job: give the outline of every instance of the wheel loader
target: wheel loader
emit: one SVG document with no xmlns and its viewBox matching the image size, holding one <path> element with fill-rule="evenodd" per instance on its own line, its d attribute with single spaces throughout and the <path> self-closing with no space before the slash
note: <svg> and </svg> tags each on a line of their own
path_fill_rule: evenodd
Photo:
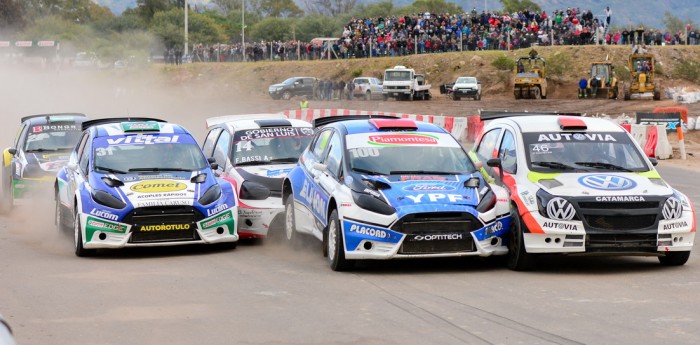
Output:
<svg viewBox="0 0 700 345">
<path fill-rule="evenodd" d="M 623 92 L 623 100 L 629 100 L 634 96 L 642 98 L 651 96 L 654 100 L 661 100 L 661 94 L 659 82 L 655 79 L 655 60 L 653 54 L 640 54 L 634 53 L 629 56 L 628 62 L 631 75 L 631 81 L 625 84 Z"/>
<path fill-rule="evenodd" d="M 514 73 L 514 83 L 513 81 L 515 99 L 546 99 L 547 95 L 546 63 L 544 58 L 537 56 L 539 55 L 533 49 L 528 56 L 517 58 Z"/>
<path fill-rule="evenodd" d="M 618 95 L 618 82 L 614 72 L 614 67 L 611 62 L 604 61 L 602 62 L 592 62 L 590 68 L 588 89 L 591 97 L 607 99 L 616 99 Z M 589 84 L 594 77 L 600 81 L 596 94 L 592 94 L 592 90 Z"/>
</svg>

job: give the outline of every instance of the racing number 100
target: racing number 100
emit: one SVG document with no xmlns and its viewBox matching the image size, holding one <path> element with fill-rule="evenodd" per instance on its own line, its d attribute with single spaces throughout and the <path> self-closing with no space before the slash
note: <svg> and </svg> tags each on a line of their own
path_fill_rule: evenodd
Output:
<svg viewBox="0 0 700 345">
<path fill-rule="evenodd" d="M 375 157 L 379 156 L 379 151 L 375 148 L 355 148 L 353 149 L 349 149 L 350 153 L 352 154 L 353 158 L 362 158 L 370 156 Z"/>
</svg>

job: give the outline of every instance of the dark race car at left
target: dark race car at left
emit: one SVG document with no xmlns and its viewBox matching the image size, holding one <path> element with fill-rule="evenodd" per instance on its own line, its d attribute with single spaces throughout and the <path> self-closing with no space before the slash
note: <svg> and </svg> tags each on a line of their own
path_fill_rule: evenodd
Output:
<svg viewBox="0 0 700 345">
<path fill-rule="evenodd" d="M 193 136 L 181 126 L 147 118 L 94 119 L 83 124 L 84 131 L 66 166 L 57 173 L 55 187 L 56 198 L 55 223 L 59 230 L 72 230 L 76 256 L 94 255 L 95 249 L 140 246 L 164 246 L 200 243 L 225 243 L 234 248 L 239 238 L 237 231 L 237 196 L 230 183 L 215 177 L 212 171 L 213 162 L 207 160 Z"/>
<path fill-rule="evenodd" d="M 71 151 L 76 145 L 81 134 L 81 123 L 88 119 L 84 114 L 74 113 L 58 113 L 56 114 L 43 114 L 27 116 L 21 119 L 21 125 L 11 146 L 3 150 L 2 181 L 2 196 L 0 200 L 0 211 L 7 212 L 22 199 L 30 197 L 32 192 L 42 181 L 47 182 L 53 181 L 57 172 L 67 161 Z"/>
</svg>

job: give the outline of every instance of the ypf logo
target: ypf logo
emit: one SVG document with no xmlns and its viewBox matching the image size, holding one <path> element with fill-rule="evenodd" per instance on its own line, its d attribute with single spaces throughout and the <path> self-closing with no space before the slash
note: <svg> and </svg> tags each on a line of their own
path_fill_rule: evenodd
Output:
<svg viewBox="0 0 700 345">
<path fill-rule="evenodd" d="M 134 184 L 130 188 L 132 191 L 140 193 L 150 193 L 171 192 L 183 190 L 187 188 L 187 185 L 184 183 L 171 180 L 149 180 Z"/>
<path fill-rule="evenodd" d="M 594 189 L 601 190 L 626 190 L 634 188 L 636 186 L 636 182 L 631 179 L 625 177 L 614 175 L 597 174 L 593 175 L 587 175 L 579 178 L 578 182 L 584 186 Z"/>
</svg>

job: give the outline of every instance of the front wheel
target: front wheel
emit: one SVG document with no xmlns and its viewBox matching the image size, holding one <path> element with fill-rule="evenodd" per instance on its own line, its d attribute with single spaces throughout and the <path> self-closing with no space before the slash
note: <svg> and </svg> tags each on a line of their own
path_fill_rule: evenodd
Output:
<svg viewBox="0 0 700 345">
<path fill-rule="evenodd" d="M 295 228 L 295 223 L 294 204 L 293 195 L 290 194 L 287 198 L 285 205 L 285 219 L 284 230 L 287 241 L 289 243 L 294 247 L 298 247 L 300 242 L 298 233 Z"/>
<path fill-rule="evenodd" d="M 285 91 L 282 95 L 282 99 L 287 100 L 291 99 L 291 93 L 289 91 Z"/>
<path fill-rule="evenodd" d="M 509 269 L 516 271 L 525 271 L 534 269 L 535 265 L 535 257 L 532 253 L 527 253 L 524 242 L 524 236 L 523 234 L 526 227 L 523 223 L 516 207 L 511 215 L 512 217 L 512 225 L 509 233 L 508 252 L 508 257 L 507 264 Z"/>
<path fill-rule="evenodd" d="M 675 251 L 673 252 L 668 252 L 663 256 L 658 257 L 660 263 L 664 266 L 681 266 L 685 264 L 688 260 L 690 255 L 690 251 Z"/>
<path fill-rule="evenodd" d="M 346 271 L 354 267 L 354 261 L 350 261 L 345 258 L 344 242 L 342 233 L 342 229 L 338 215 L 337 210 L 333 210 L 330 216 L 328 227 L 328 231 L 327 250 L 330 268 L 335 271 Z"/>
<path fill-rule="evenodd" d="M 366 101 L 370 101 L 371 99 L 371 91 L 367 91 L 365 95 L 365 99 Z"/>
<path fill-rule="evenodd" d="M 74 214 L 74 243 L 75 255 L 79 257 L 86 257 L 91 256 L 95 254 L 95 249 L 84 249 L 83 239 L 80 221 L 80 217 L 76 206 L 76 211 Z"/>
<path fill-rule="evenodd" d="M 55 223 L 56 229 L 59 234 L 63 233 L 67 233 L 71 227 L 65 225 L 65 216 L 64 209 L 61 204 L 59 197 L 58 192 L 56 192 L 55 199 Z"/>
</svg>

